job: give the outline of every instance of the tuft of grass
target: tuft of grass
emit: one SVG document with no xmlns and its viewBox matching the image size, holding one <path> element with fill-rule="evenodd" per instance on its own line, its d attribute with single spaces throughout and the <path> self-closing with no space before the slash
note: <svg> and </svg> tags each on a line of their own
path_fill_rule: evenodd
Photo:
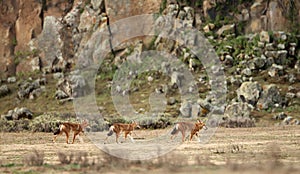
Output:
<svg viewBox="0 0 300 174">
<path fill-rule="evenodd" d="M 24 164 L 30 166 L 40 166 L 44 164 L 44 152 L 40 151 L 38 151 L 34 149 L 33 151 L 25 155 L 23 161 Z"/>
</svg>

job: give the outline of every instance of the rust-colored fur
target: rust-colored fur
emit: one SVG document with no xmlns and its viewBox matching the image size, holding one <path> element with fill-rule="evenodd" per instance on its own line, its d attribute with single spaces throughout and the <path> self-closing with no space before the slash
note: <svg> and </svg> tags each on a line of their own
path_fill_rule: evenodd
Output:
<svg viewBox="0 0 300 174">
<path fill-rule="evenodd" d="M 199 120 L 195 123 L 193 130 L 192 128 L 190 136 L 190 141 L 191 141 L 194 135 L 198 136 L 198 132 L 204 127 L 206 131 L 207 128 L 205 124 L 206 123 L 204 123 Z"/>
<path fill-rule="evenodd" d="M 109 128 L 109 132 L 107 134 L 107 138 L 106 136 L 105 142 L 107 141 L 108 137 L 112 135 L 114 132 L 116 135 L 116 142 L 119 143 L 119 141 L 118 140 L 121 133 L 122 132 L 124 132 L 125 136 L 125 142 L 128 135 L 133 143 L 134 142 L 132 137 L 131 136 L 131 135 L 135 128 L 139 128 L 141 127 L 137 123 L 133 121 L 131 124 L 117 123 L 115 123 Z"/>
<path fill-rule="evenodd" d="M 180 131 L 182 135 L 182 142 L 186 141 L 185 140 L 186 134 L 186 132 L 190 132 L 190 139 L 191 141 L 194 135 L 198 135 L 198 133 L 204 126 L 206 129 L 205 123 L 204 123 L 199 120 L 195 123 L 187 122 L 180 122 L 176 123 L 174 128 L 171 133 L 171 139 L 173 139 Z"/>
<path fill-rule="evenodd" d="M 72 144 L 73 144 L 75 139 L 78 134 L 78 137 L 80 133 L 84 133 L 84 129 L 88 126 L 88 122 L 87 121 L 83 121 L 81 124 L 77 123 L 71 123 L 69 122 L 63 123 L 59 125 L 59 129 L 55 132 L 54 131 L 54 135 L 53 142 L 55 142 L 57 137 L 58 136 L 64 133 L 66 134 L 66 142 L 68 145 L 69 136 L 71 131 L 73 131 L 73 137 Z"/>
</svg>

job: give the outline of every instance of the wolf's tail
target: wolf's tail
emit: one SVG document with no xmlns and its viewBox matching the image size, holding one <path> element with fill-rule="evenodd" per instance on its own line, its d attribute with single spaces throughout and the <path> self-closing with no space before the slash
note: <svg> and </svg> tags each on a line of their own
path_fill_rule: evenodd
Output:
<svg viewBox="0 0 300 174">
<path fill-rule="evenodd" d="M 111 126 L 109 129 L 109 133 L 108 131 L 107 136 L 111 136 L 114 132 L 113 129 L 114 131 L 114 126 Z"/>
<path fill-rule="evenodd" d="M 179 124 L 177 123 L 174 127 L 174 128 L 171 133 L 171 135 L 174 135 L 178 133 L 179 129 L 178 130 Z"/>
</svg>

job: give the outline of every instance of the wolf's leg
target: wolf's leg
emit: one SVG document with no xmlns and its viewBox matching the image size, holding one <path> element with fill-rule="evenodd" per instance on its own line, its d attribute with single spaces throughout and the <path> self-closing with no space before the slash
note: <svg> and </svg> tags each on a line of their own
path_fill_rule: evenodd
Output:
<svg viewBox="0 0 300 174">
<path fill-rule="evenodd" d="M 73 145 L 75 140 L 76 136 L 80 133 L 75 132 L 77 133 L 74 132 L 72 143 Z"/>
<path fill-rule="evenodd" d="M 69 144 L 68 141 L 69 137 L 69 133 L 67 132 L 65 132 L 66 136 L 66 143 Z"/>
<path fill-rule="evenodd" d="M 116 133 L 116 143 L 119 144 L 118 137 L 119 139 L 119 133 Z"/>
<path fill-rule="evenodd" d="M 130 137 L 128 138 L 130 138 L 132 143 L 136 143 L 135 142 L 132 136 L 131 137 L 131 133 L 127 135 Z"/>
<path fill-rule="evenodd" d="M 185 140 L 185 132 L 184 131 L 180 133 L 182 133 L 182 142 L 186 141 Z"/>
</svg>

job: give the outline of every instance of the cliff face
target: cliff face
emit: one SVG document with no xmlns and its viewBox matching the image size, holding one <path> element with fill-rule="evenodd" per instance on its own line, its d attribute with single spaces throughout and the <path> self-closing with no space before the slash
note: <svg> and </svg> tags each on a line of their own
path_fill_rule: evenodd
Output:
<svg viewBox="0 0 300 174">
<path fill-rule="evenodd" d="M 43 21 L 46 16 L 54 16 L 58 18 L 63 16 L 72 6 L 73 2 L 64 0 L 56 0 L 48 1 L 44 0 L 40 1 L 32 0 L 6 0 L 0 2 L 0 6 L 1 10 L 0 19 L 1 24 L 0 27 L 0 38 L 1 36 L 0 45 L 0 72 L 1 76 L 6 75 L 14 75 L 18 71 L 28 71 L 33 70 L 25 65 L 26 58 L 31 59 L 33 58 L 27 57 L 32 54 L 30 54 L 29 44 L 31 40 L 37 38 L 41 33 L 43 29 Z"/>
<path fill-rule="evenodd" d="M 299 29 L 300 17 L 300 1 L 282 0 L 260 0 L 242 1 L 234 0 L 230 1 L 222 0 L 197 0 L 187 1 L 179 0 L 175 1 L 167 0 L 82 0 L 43 0 L 39 1 L 33 0 L 6 0 L 0 2 L 1 13 L 0 16 L 0 76 L 11 76 L 18 72 L 40 70 L 45 67 L 59 70 L 69 67 L 74 63 L 74 58 L 79 47 L 87 40 L 87 30 L 92 31 L 107 21 L 107 14 L 111 23 L 120 19 L 135 15 L 151 13 L 158 13 L 170 3 L 179 4 L 181 9 L 185 6 L 191 6 L 194 10 L 194 25 L 202 29 L 201 25 L 209 21 L 218 20 L 217 18 L 221 16 L 229 17 L 229 23 L 235 23 L 242 22 L 246 23 L 243 31 L 248 33 L 255 32 L 259 32 L 263 30 L 277 30 L 290 31 Z M 43 38 L 43 33 L 55 30 L 51 38 Z M 44 46 L 51 46 L 53 43 L 55 48 L 51 52 Z M 48 54 L 52 54 L 51 58 L 47 59 Z M 53 28 L 53 30 L 49 30 L 49 26 Z M 45 44 L 46 40 L 50 45 Z M 48 18 L 52 15 L 52 19 Z"/>
</svg>

